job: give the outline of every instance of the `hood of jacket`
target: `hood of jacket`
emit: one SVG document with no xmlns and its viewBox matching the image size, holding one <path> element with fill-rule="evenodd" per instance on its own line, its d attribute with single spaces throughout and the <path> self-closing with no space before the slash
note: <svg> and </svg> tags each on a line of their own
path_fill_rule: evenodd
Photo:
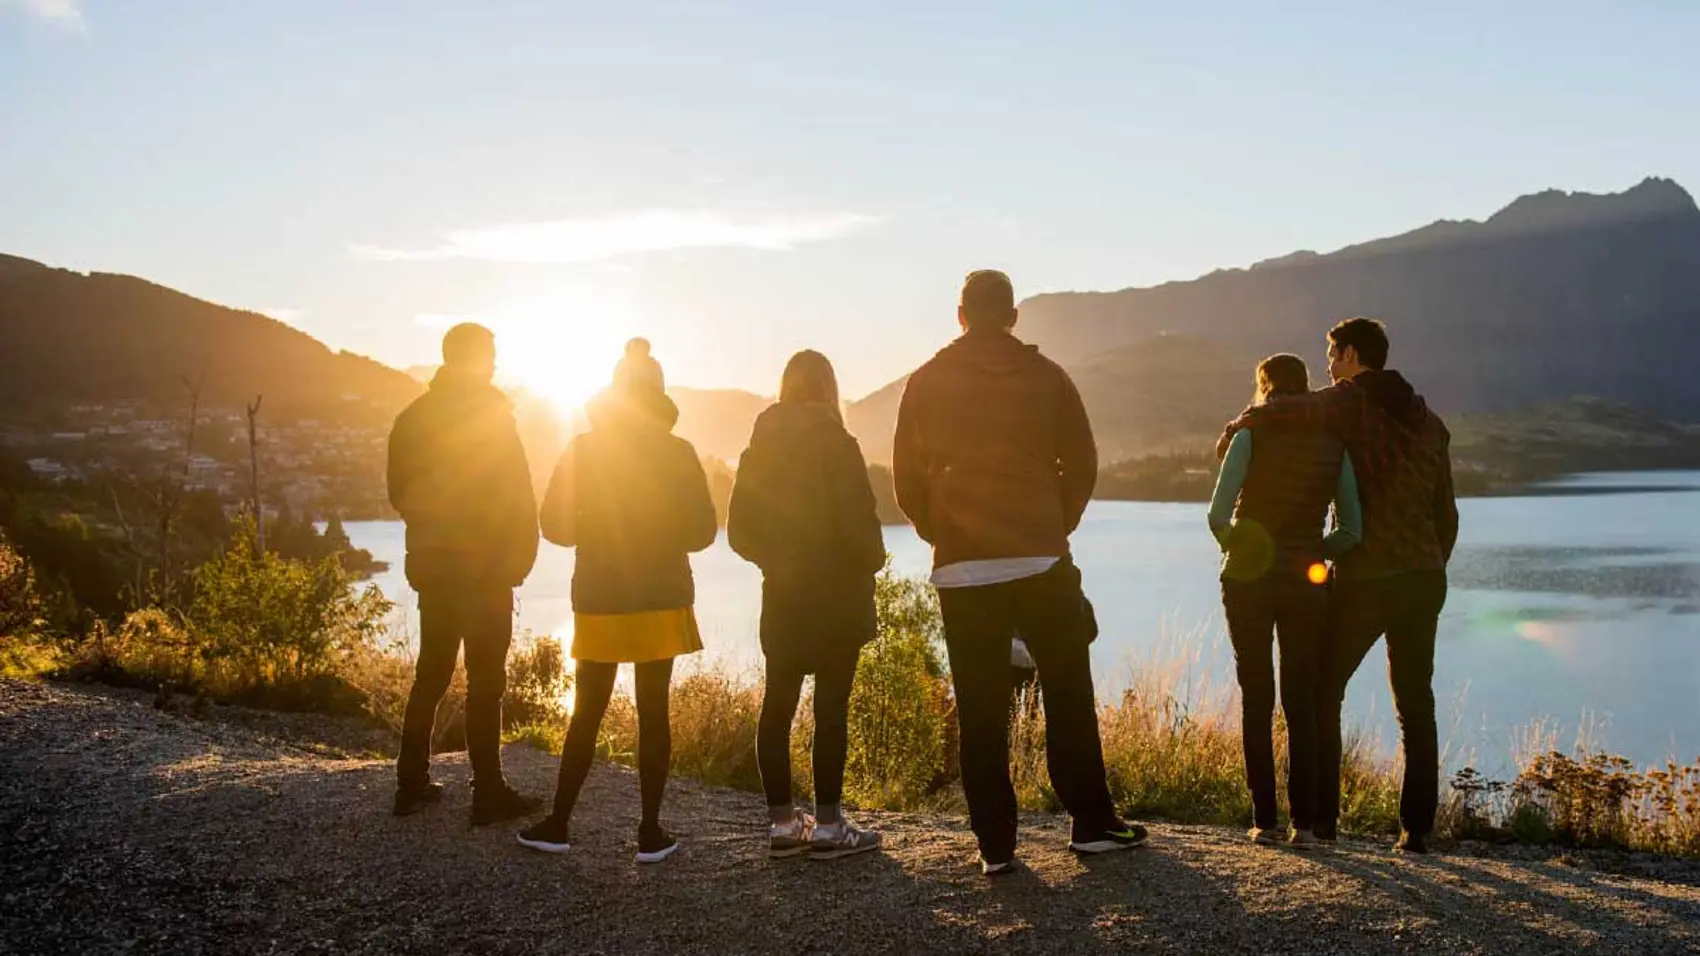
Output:
<svg viewBox="0 0 1700 956">
<path fill-rule="evenodd" d="M 793 402 L 780 402 L 769 407 L 759 415 L 753 427 L 751 445 L 772 443 L 785 444 L 802 441 L 818 436 L 837 436 L 845 433 L 845 427 L 829 408 L 817 403 Z"/>
<path fill-rule="evenodd" d="M 937 353 L 934 360 L 994 374 L 1015 374 L 1031 368 L 1035 361 L 1043 361 L 1037 345 L 1025 343 L 1009 332 L 1000 330 L 967 331 Z"/>
<path fill-rule="evenodd" d="M 662 392 L 645 390 L 639 391 L 616 389 L 608 389 L 593 397 L 586 405 L 586 413 L 593 430 L 620 430 L 649 427 L 668 433 L 677 425 L 680 413 L 676 403 Z"/>
<path fill-rule="evenodd" d="M 1399 372 L 1390 370 L 1367 370 L 1350 379 L 1353 385 L 1364 390 L 1371 402 L 1404 426 L 1414 429 L 1423 424 L 1430 415 L 1425 401 Z"/>
<path fill-rule="evenodd" d="M 438 398 L 470 404 L 492 404 L 511 411 L 512 403 L 504 393 L 491 383 L 453 371 L 445 365 L 435 372 L 428 386 L 428 394 Z"/>
</svg>

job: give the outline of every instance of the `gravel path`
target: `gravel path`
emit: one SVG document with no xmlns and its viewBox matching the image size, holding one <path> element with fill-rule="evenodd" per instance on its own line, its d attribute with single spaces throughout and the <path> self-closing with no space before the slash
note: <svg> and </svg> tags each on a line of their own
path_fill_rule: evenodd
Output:
<svg viewBox="0 0 1700 956">
<path fill-rule="evenodd" d="M 585 792 L 570 855 L 549 858 L 514 846 L 511 827 L 468 828 L 466 766 L 458 754 L 438 761 L 437 776 L 451 787 L 443 806 L 408 820 L 388 816 L 392 769 L 386 762 L 341 757 L 274 736 L 264 719 L 202 719 L 160 712 L 143 696 L 68 686 L 0 682 L 0 953 L 705 953 L 1423 953 L 1700 953 L 1700 864 L 1641 857 L 1568 855 L 1559 863 L 1536 851 L 1482 851 L 1408 860 L 1391 856 L 1385 844 L 1347 842 L 1335 851 L 1307 854 L 1252 848 L 1236 833 L 1214 828 L 1158 826 L 1145 850 L 1082 862 L 1065 851 L 1066 820 L 1039 815 L 1025 822 L 1022 873 L 992 883 L 972 868 L 973 842 L 960 819 L 869 813 L 862 819 L 887 831 L 889 853 L 831 863 L 766 860 L 760 797 L 676 782 L 666 814 L 686 848 L 663 866 L 639 868 L 630 857 L 636 822 L 636 781 L 623 768 L 599 767 Z M 552 788 L 553 758 L 515 747 L 506 757 L 514 781 L 540 794 Z"/>
</svg>

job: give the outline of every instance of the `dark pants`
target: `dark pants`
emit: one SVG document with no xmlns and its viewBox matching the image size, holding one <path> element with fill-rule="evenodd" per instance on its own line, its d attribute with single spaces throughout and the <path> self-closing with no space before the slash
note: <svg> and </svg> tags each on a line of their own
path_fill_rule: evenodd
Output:
<svg viewBox="0 0 1700 956">
<path fill-rule="evenodd" d="M 600 728 L 614 689 L 619 664 L 581 661 L 577 662 L 574 686 L 574 708 L 561 756 L 552 816 L 560 820 L 569 819 L 594 759 Z M 638 721 L 638 769 L 642 809 L 641 826 L 656 826 L 669 774 L 671 751 L 669 704 L 673 658 L 635 664 L 635 699 Z"/>
<path fill-rule="evenodd" d="M 1073 816 L 1076 834 L 1092 834 L 1119 824 L 1106 781 L 1078 570 L 1066 559 L 1042 575 L 988 586 L 940 589 L 939 594 L 958 712 L 962 777 L 971 823 L 984 858 L 998 863 L 1012 859 L 1016 845 L 1017 805 L 1009 767 L 1009 736 L 1013 682 L 1010 642 L 1019 630 L 1037 666 L 1046 718 L 1047 761 L 1051 783 L 1064 807 Z"/>
<path fill-rule="evenodd" d="M 506 682 L 506 662 L 512 634 L 513 590 L 499 587 L 433 589 L 419 593 L 420 631 L 414 683 L 406 706 L 397 773 L 401 786 L 419 786 L 428 781 L 429 761 L 437 709 L 451 682 L 459 653 L 464 644 L 467 691 L 465 710 L 466 743 L 475 787 L 504 785 L 500 749 L 502 703 Z"/>
<path fill-rule="evenodd" d="M 1328 608 L 1327 590 L 1301 577 L 1281 575 L 1254 582 L 1222 581 L 1223 602 L 1241 691 L 1244 758 L 1257 828 L 1273 829 L 1277 814 L 1275 765 L 1272 735 L 1277 682 L 1272 647 L 1278 643 L 1280 701 L 1288 726 L 1288 795 L 1293 828 L 1312 829 L 1316 820 L 1316 781 L 1318 754 L 1316 704 Z"/>
<path fill-rule="evenodd" d="M 1385 633 L 1393 702 L 1400 726 L 1405 765 L 1400 807 L 1400 824 L 1408 831 L 1423 836 L 1433 831 L 1439 794 L 1438 734 L 1432 682 L 1438 618 L 1446 600 L 1447 582 L 1444 571 L 1422 571 L 1368 580 L 1336 581 L 1331 598 L 1329 623 L 1323 658 L 1323 679 L 1318 706 L 1320 750 L 1318 828 L 1327 833 L 1335 830 L 1340 812 L 1342 747 L 1342 713 L 1347 684 L 1376 640 Z"/>
<path fill-rule="evenodd" d="M 815 804 L 832 807 L 841 803 L 848 746 L 848 709 L 859 657 L 860 648 L 846 648 L 817 670 L 813 701 L 814 731 L 812 760 Z M 792 804 L 790 732 L 800 700 L 806 673 L 770 659 L 757 735 L 757 762 L 769 807 L 786 807 Z"/>
</svg>

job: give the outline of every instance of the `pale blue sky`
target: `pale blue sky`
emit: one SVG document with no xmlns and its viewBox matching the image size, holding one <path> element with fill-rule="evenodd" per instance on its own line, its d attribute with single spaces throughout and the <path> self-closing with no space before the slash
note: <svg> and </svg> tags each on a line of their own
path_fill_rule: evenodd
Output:
<svg viewBox="0 0 1700 956">
<path fill-rule="evenodd" d="M 1482 218 L 1519 194 L 1547 187 L 1615 191 L 1656 173 L 1700 189 L 1700 3 L 1603 3 L 1261 3 L 841 4 L 836 11 L 799 4 L 381 0 L 0 0 L 0 250 L 75 268 L 136 273 L 221 303 L 276 311 L 323 340 L 399 365 L 432 360 L 439 327 L 453 316 L 492 316 L 526 378 L 580 379 L 555 390 L 577 395 L 603 379 L 625 334 L 649 334 L 674 383 L 771 390 L 790 351 L 815 346 L 835 358 L 847 395 L 862 394 L 907 370 L 951 337 L 959 277 L 981 265 L 1009 269 L 1021 293 L 1152 284 L 1307 248 L 1325 250 L 1444 218 Z"/>
</svg>

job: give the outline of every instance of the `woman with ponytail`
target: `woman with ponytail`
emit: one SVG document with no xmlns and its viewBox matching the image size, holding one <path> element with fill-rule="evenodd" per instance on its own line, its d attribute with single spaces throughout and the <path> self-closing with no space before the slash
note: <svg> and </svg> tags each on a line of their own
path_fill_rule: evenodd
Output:
<svg viewBox="0 0 1700 956">
<path fill-rule="evenodd" d="M 563 748 L 552 815 L 518 835 L 521 845 L 556 854 L 569 850 L 569 819 L 594 757 L 598 735 L 621 662 L 634 664 L 638 724 L 638 765 L 642 807 L 636 854 L 640 863 L 659 863 L 679 848 L 676 839 L 660 825 L 659 815 L 670 764 L 669 692 L 674 658 L 703 648 L 694 613 L 694 584 L 688 555 L 709 548 L 719 532 L 705 474 L 693 446 L 670 433 L 680 414 L 665 392 L 664 376 L 645 339 L 634 339 L 615 369 L 613 384 L 587 405 L 590 430 L 572 440 L 555 469 L 539 518 L 544 538 L 557 545 L 577 548 L 573 586 L 574 632 L 571 655 L 576 662 L 574 710 Z"/>
</svg>

